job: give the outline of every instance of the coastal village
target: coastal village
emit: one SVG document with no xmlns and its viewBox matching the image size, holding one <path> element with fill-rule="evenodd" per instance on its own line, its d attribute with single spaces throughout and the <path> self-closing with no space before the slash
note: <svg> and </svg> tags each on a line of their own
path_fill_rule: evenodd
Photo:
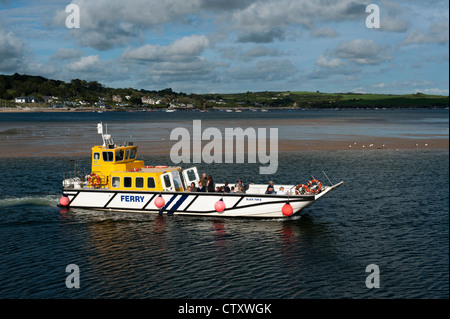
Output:
<svg viewBox="0 0 450 319">
<path fill-rule="evenodd" d="M 335 109 L 344 108 L 449 108 L 449 96 L 429 95 L 418 92 L 413 94 L 399 95 L 368 94 L 347 92 L 343 93 L 305 92 L 301 91 L 271 92 L 272 91 L 219 94 L 202 94 L 175 92 L 170 88 L 159 90 L 139 90 L 131 88 L 109 88 L 97 82 L 74 79 L 69 82 L 48 79 L 39 76 L 21 75 L 17 73 L 13 75 L 0 75 L 0 111 L 48 110 L 93 111 L 154 110 L 200 110 L 204 111 L 217 108 L 236 109 L 246 108 L 267 110 L 272 108 L 307 109 L 331 108 Z"/>
</svg>

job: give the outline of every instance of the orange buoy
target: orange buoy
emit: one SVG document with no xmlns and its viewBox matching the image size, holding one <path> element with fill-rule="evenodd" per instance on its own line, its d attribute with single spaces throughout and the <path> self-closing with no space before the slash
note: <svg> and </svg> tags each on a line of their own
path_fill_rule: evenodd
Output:
<svg viewBox="0 0 450 319">
<path fill-rule="evenodd" d="M 216 211 L 220 213 L 224 211 L 226 208 L 226 206 L 223 200 L 224 199 L 221 199 L 215 203 L 214 207 Z"/>
<path fill-rule="evenodd" d="M 154 168 L 154 166 L 144 166 L 144 168 Z"/>
<path fill-rule="evenodd" d="M 169 166 L 163 165 L 159 165 L 154 168 L 166 168 Z"/>
<path fill-rule="evenodd" d="M 289 202 L 290 201 L 286 202 L 287 203 L 283 205 L 282 210 L 283 215 L 287 216 L 291 216 L 293 213 L 293 208 Z"/>
<path fill-rule="evenodd" d="M 163 197 L 160 195 L 155 199 L 155 203 L 154 201 L 156 207 L 160 208 L 164 206 L 165 205 L 165 201 Z"/>
<path fill-rule="evenodd" d="M 60 199 L 59 202 L 61 206 L 68 206 L 70 202 L 70 200 L 67 196 L 63 195 Z"/>
</svg>

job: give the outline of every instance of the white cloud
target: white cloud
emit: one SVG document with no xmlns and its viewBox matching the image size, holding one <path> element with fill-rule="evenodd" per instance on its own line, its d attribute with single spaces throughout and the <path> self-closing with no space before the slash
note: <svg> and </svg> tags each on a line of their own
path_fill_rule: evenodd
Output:
<svg viewBox="0 0 450 319">
<path fill-rule="evenodd" d="M 58 48 L 57 52 L 52 56 L 51 55 L 50 59 L 59 60 L 70 60 L 74 59 L 79 58 L 82 56 L 82 51 L 78 49 Z"/>
<path fill-rule="evenodd" d="M 435 95 L 449 95 L 449 91 L 448 89 L 434 88 L 426 88 L 424 89 L 415 89 L 415 93 L 419 93 L 418 92 L 426 94 Z"/>
<path fill-rule="evenodd" d="M 328 27 L 322 27 L 312 30 L 311 34 L 315 37 L 333 38 L 337 36 L 337 33 L 335 29 Z"/>
<path fill-rule="evenodd" d="M 354 63 L 363 65 L 366 64 L 378 64 L 392 59 L 392 57 L 387 54 L 387 48 L 377 44 L 372 40 L 359 39 L 355 39 L 350 41 L 340 43 L 336 49 L 335 48 L 334 53 L 338 58 L 348 59 Z"/>
<path fill-rule="evenodd" d="M 316 59 L 315 64 L 316 65 L 320 67 L 335 68 L 340 67 L 346 65 L 346 63 L 341 59 L 337 58 L 327 59 L 327 57 L 323 55 L 321 55 Z"/>
<path fill-rule="evenodd" d="M 384 31 L 393 32 L 404 32 L 408 29 L 409 23 L 411 20 L 412 11 L 409 7 L 401 6 L 394 2 L 388 1 L 381 1 L 380 6 L 380 30 Z"/>
<path fill-rule="evenodd" d="M 147 44 L 135 49 L 126 49 L 122 55 L 123 59 L 139 60 L 144 61 L 182 61 L 191 60 L 199 56 L 203 51 L 209 47 L 209 39 L 205 36 L 192 35 L 192 36 L 185 37 L 176 40 L 167 46 L 153 45 Z"/>
<path fill-rule="evenodd" d="M 288 60 L 284 59 L 282 60 L 270 59 L 268 60 L 259 61 L 255 64 L 250 66 L 239 66 L 234 68 L 230 70 L 229 74 L 232 78 L 236 80 L 240 80 L 263 81 L 267 81 L 286 80 L 290 77 L 294 75 L 298 72 L 296 67 Z"/>
<path fill-rule="evenodd" d="M 82 46 L 91 47 L 100 50 L 106 50 L 114 47 L 127 45 L 135 39 L 141 38 L 146 30 L 156 30 L 161 29 L 161 26 L 167 23 L 175 23 L 186 22 L 189 15 L 194 14 L 199 8 L 200 4 L 199 0 L 129 0 L 125 2 L 121 0 L 99 0 L 95 1 L 87 0 L 75 0 L 71 2 L 77 4 L 80 9 L 80 28 L 71 30 L 70 33 Z M 65 28 L 65 21 L 67 14 L 62 7 L 55 15 L 53 19 L 54 23 Z"/>
<path fill-rule="evenodd" d="M 402 43 L 403 45 L 414 44 L 427 44 L 432 43 L 445 44 L 449 42 L 449 20 L 446 21 L 436 22 L 431 25 L 427 33 L 417 30 L 415 30 L 409 33 L 406 38 Z"/>
<path fill-rule="evenodd" d="M 89 71 L 90 72 L 100 68 L 103 63 L 100 59 L 98 55 L 90 55 L 92 56 L 82 57 L 76 61 L 73 62 L 68 65 L 68 69 L 72 71 L 79 72 L 85 72 Z"/>
<path fill-rule="evenodd" d="M 25 56 L 24 50 L 25 46 L 22 40 L 14 35 L 14 33 L 3 28 L 2 28 L 0 24 L 0 71 L 7 72 L 15 72 L 23 67 L 23 60 Z"/>
</svg>

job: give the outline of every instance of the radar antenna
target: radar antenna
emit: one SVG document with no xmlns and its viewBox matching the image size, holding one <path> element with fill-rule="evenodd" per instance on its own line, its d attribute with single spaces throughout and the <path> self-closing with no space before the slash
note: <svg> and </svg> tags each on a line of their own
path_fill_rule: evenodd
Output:
<svg viewBox="0 0 450 319">
<path fill-rule="evenodd" d="M 97 124 L 98 135 L 99 134 L 103 135 L 102 136 L 103 143 L 103 147 L 105 147 L 108 145 L 114 145 L 113 139 L 112 139 L 110 134 L 107 134 L 107 123 L 106 126 L 106 134 L 103 133 L 103 126 L 102 122 L 101 122 Z"/>
</svg>

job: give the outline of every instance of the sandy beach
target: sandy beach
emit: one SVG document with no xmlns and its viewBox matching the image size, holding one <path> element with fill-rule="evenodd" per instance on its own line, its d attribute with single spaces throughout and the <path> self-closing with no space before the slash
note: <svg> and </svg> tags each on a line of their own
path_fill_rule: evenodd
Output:
<svg viewBox="0 0 450 319">
<path fill-rule="evenodd" d="M 279 139 L 278 144 L 278 152 L 285 152 L 327 151 L 334 151 L 338 150 L 359 152 L 364 151 L 368 152 L 372 151 L 397 150 L 449 150 L 449 140 L 441 138 L 431 138 L 427 139 L 411 138 L 395 138 L 365 137 L 355 136 L 351 139 L 342 141 L 316 140 L 299 140 Z M 2 143 L 2 150 L 0 157 L 79 157 L 90 156 L 92 146 L 76 142 L 74 143 L 59 145 L 39 145 L 39 143 L 24 144 Z M 139 154 L 144 155 L 169 155 L 170 151 L 177 141 L 169 141 L 145 142 L 136 143 L 139 147 Z M 207 144 L 207 142 L 203 142 L 203 146 Z M 271 150 L 267 148 L 268 153 Z"/>
<path fill-rule="evenodd" d="M 259 138 L 259 128 L 266 128 L 266 151 L 270 152 L 271 127 L 277 129 L 277 146 L 279 152 L 334 151 L 339 150 L 352 151 L 415 150 L 449 150 L 448 123 L 443 117 L 445 113 L 418 113 L 414 111 L 386 111 L 380 114 L 370 110 L 355 112 L 350 111 L 336 112 L 326 110 L 318 113 L 313 111 L 307 112 L 299 111 L 292 113 L 282 111 L 266 113 L 256 113 L 252 112 L 233 114 L 217 111 L 202 115 L 201 132 L 205 132 L 208 128 L 217 128 L 222 134 L 218 140 L 222 143 L 222 154 L 224 154 L 227 141 L 225 134 L 226 129 L 247 128 L 253 129 L 256 134 L 255 138 Z M 96 123 L 105 114 L 75 112 L 67 115 L 63 113 L 36 115 L 28 113 L 16 116 L 7 114 L 11 119 L 0 122 L 0 143 L 2 147 L 1 157 L 79 157 L 90 156 L 92 146 L 101 144 L 101 138 L 97 134 Z M 167 115 L 162 112 L 122 113 L 112 112 L 107 118 L 109 123 L 108 132 L 112 134 L 115 142 L 131 141 L 138 145 L 140 154 L 153 154 L 168 155 L 178 140 L 169 140 L 174 128 L 184 128 L 191 134 L 190 138 L 194 139 L 194 121 L 201 116 L 197 112 L 177 112 Z M 213 139 L 208 135 L 202 138 L 202 148 Z M 244 143 L 245 149 L 249 143 L 256 143 L 255 139 L 246 139 Z"/>
</svg>

